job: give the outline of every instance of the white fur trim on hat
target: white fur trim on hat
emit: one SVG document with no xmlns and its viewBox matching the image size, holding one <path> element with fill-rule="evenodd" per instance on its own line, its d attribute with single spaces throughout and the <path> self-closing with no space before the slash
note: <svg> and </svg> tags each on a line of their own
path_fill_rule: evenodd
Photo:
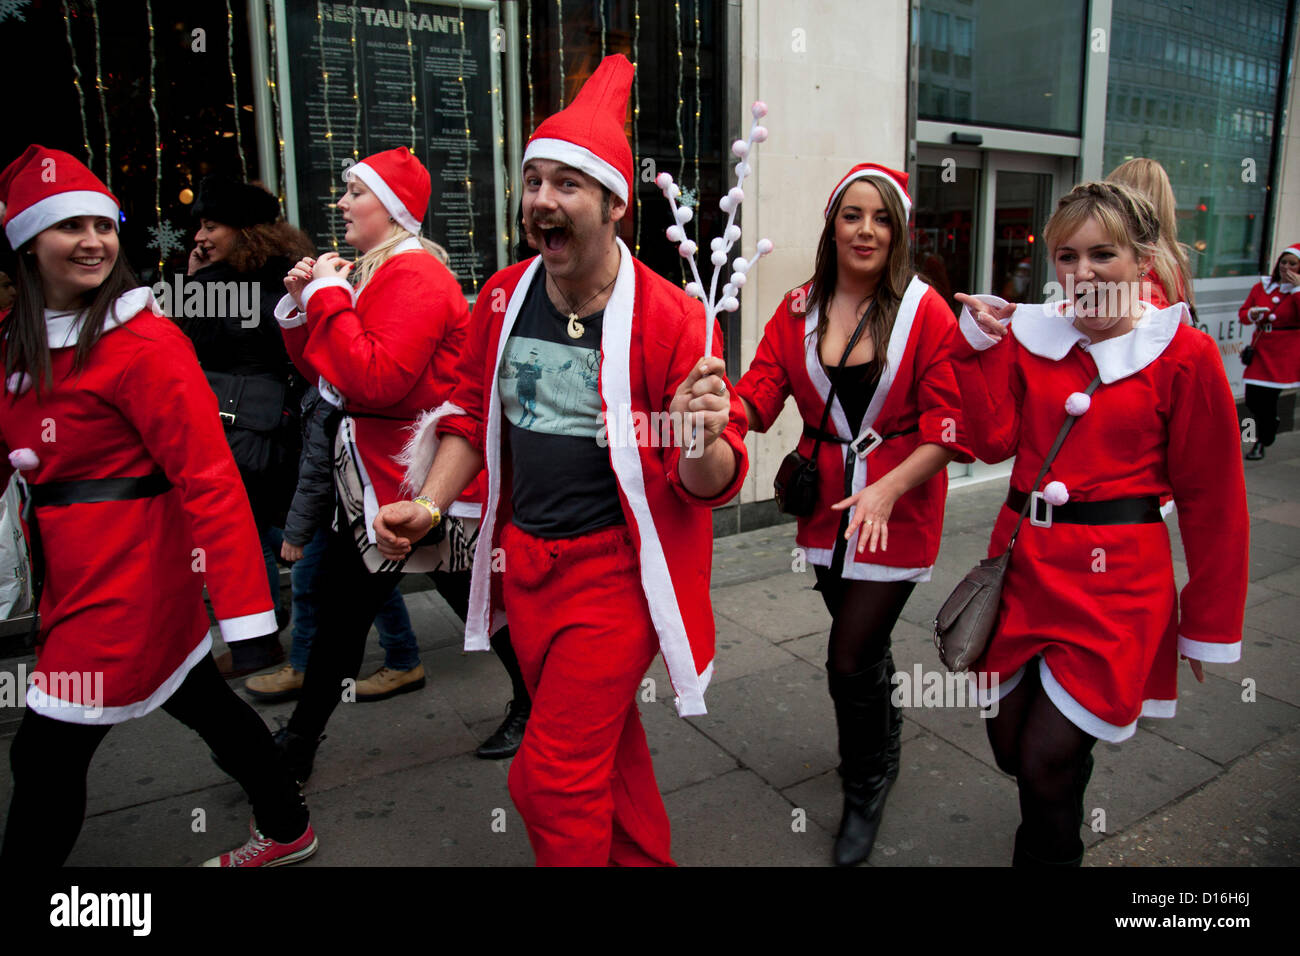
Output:
<svg viewBox="0 0 1300 956">
<path fill-rule="evenodd" d="M 31 205 L 14 216 L 5 226 L 5 233 L 11 245 L 15 250 L 44 230 L 66 219 L 78 216 L 101 216 L 112 220 L 116 229 L 119 223 L 119 207 L 109 195 L 91 190 L 74 190 L 51 195 Z"/>
<path fill-rule="evenodd" d="M 628 201 L 628 185 L 624 175 L 612 165 L 584 147 L 565 140 L 549 138 L 538 138 L 529 143 L 523 157 L 524 164 L 533 159 L 547 159 L 563 163 L 587 174 L 608 188 L 624 202 Z"/>
<path fill-rule="evenodd" d="M 343 172 L 343 180 L 348 183 L 353 176 L 361 180 L 377 197 L 396 222 L 410 233 L 419 234 L 422 224 L 406 207 L 378 172 L 364 162 L 359 162 Z"/>
<path fill-rule="evenodd" d="M 833 207 L 840 194 L 846 190 L 852 183 L 864 179 L 869 179 L 887 184 L 892 190 L 903 206 L 905 222 L 910 218 L 912 204 L 900 185 L 893 177 L 881 170 L 871 169 L 866 169 L 847 177 L 839 186 L 833 194 L 827 207 L 828 211 Z"/>
</svg>

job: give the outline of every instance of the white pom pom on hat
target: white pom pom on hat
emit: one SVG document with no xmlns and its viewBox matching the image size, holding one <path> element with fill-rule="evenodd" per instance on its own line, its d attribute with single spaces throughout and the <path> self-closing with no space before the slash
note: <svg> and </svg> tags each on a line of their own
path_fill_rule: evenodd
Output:
<svg viewBox="0 0 1300 956">
<path fill-rule="evenodd" d="M 1048 483 L 1044 489 L 1043 494 L 1044 498 L 1053 506 L 1065 505 L 1069 499 L 1069 493 L 1065 484 L 1059 481 L 1053 481 Z"/>
<path fill-rule="evenodd" d="M 1083 392 L 1073 392 L 1067 398 L 1065 404 L 1065 409 L 1070 416 L 1077 417 L 1081 416 L 1089 412 L 1091 401 L 1091 396 Z"/>
</svg>

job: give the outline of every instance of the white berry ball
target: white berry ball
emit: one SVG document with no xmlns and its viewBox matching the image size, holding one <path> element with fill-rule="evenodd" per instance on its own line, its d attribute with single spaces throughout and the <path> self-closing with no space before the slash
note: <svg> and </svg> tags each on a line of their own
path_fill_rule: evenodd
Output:
<svg viewBox="0 0 1300 956">
<path fill-rule="evenodd" d="M 768 130 L 762 126 L 757 126 L 753 131 L 752 138 L 755 143 L 760 143 L 765 141 L 768 137 Z"/>
<path fill-rule="evenodd" d="M 675 217 L 677 222 L 682 225 L 689 223 L 693 217 L 693 210 L 687 206 L 678 206 L 675 211 Z"/>
<path fill-rule="evenodd" d="M 720 306 L 724 311 L 733 312 L 739 308 L 739 303 L 737 298 L 733 297 L 726 297 L 721 301 Z"/>
<path fill-rule="evenodd" d="M 704 294 L 702 286 L 696 282 L 690 282 L 685 287 L 686 294 L 693 297 L 702 299 Z"/>
<path fill-rule="evenodd" d="M 1061 481 L 1052 481 L 1047 484 L 1043 493 L 1045 499 L 1054 506 L 1058 506 L 1066 504 L 1069 499 L 1069 493 L 1067 488 Z"/>
<path fill-rule="evenodd" d="M 731 285 L 736 288 L 742 288 L 747 281 L 747 276 L 741 272 L 736 272 L 731 275 L 730 281 Z"/>
<path fill-rule="evenodd" d="M 667 172 L 662 172 L 655 179 L 656 185 L 662 190 L 667 190 L 673 183 L 672 176 Z"/>
<path fill-rule="evenodd" d="M 698 247 L 694 241 L 688 239 L 681 242 L 678 250 L 680 255 L 684 258 L 688 258 L 694 255 L 697 251 Z"/>
<path fill-rule="evenodd" d="M 741 231 L 740 226 L 733 224 L 727 227 L 724 233 L 724 237 L 727 242 L 733 243 L 739 239 L 741 235 Z"/>
<path fill-rule="evenodd" d="M 727 259 L 727 255 L 726 251 L 722 249 L 712 252 L 711 259 L 712 264 L 719 267 L 725 265 Z"/>
<path fill-rule="evenodd" d="M 752 114 L 755 119 L 760 119 L 767 115 L 768 109 L 767 105 L 762 101 L 756 101 L 753 105 L 751 110 Z"/>
<path fill-rule="evenodd" d="M 743 159 L 749 151 L 749 146 L 744 140 L 738 139 L 732 144 L 731 149 L 734 155 Z"/>
<path fill-rule="evenodd" d="M 736 163 L 735 169 L 735 173 L 738 179 L 743 179 L 749 174 L 750 168 L 748 164 L 744 162 Z"/>
<path fill-rule="evenodd" d="M 738 290 L 736 286 L 730 283 L 728 283 L 723 286 L 722 293 L 724 298 L 732 297 L 736 296 Z"/>
<path fill-rule="evenodd" d="M 716 252 L 725 249 L 725 240 L 720 237 L 716 237 L 711 240 L 710 247 L 712 251 Z"/>
<path fill-rule="evenodd" d="M 733 262 L 733 267 L 737 273 L 741 273 L 746 272 L 749 267 L 749 263 L 744 257 L 737 257 Z"/>
<path fill-rule="evenodd" d="M 1081 416 L 1087 412 L 1090 408 L 1091 400 L 1091 396 L 1083 392 L 1073 392 L 1067 398 L 1065 405 L 1065 409 L 1069 415 L 1076 417 Z"/>
<path fill-rule="evenodd" d="M 672 198 L 675 199 L 680 198 L 681 194 L 680 188 L 674 183 L 670 187 L 670 193 Z"/>
<path fill-rule="evenodd" d="M 719 201 L 719 208 L 724 212 L 729 214 L 732 210 L 734 205 L 729 196 L 723 196 Z"/>
<path fill-rule="evenodd" d="M 670 242 L 681 242 L 685 237 L 681 226 L 671 226 L 666 229 L 666 236 Z"/>
<path fill-rule="evenodd" d="M 759 256 L 769 254 L 774 249 L 771 239 L 764 238 L 759 240 L 756 246 L 756 250 Z"/>
<path fill-rule="evenodd" d="M 728 196 L 734 204 L 738 205 L 744 201 L 745 194 L 742 188 L 737 186 L 728 191 Z"/>
</svg>

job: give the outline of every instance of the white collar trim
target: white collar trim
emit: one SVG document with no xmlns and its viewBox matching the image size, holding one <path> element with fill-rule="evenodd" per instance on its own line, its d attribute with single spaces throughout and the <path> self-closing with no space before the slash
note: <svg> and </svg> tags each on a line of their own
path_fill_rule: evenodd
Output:
<svg viewBox="0 0 1300 956">
<path fill-rule="evenodd" d="M 125 324 L 147 308 L 158 316 L 163 314 L 150 288 L 142 286 L 130 290 L 119 297 L 111 306 L 104 325 L 105 333 Z M 71 312 L 45 309 L 48 346 L 52 349 L 71 347 L 76 344 L 85 311 Z"/>
<path fill-rule="evenodd" d="M 1289 294 L 1296 291 L 1296 286 L 1289 283 L 1278 283 L 1273 281 L 1271 275 L 1261 276 L 1261 285 L 1265 293 L 1270 294 L 1277 290 L 1284 294 Z"/>
<path fill-rule="evenodd" d="M 1162 310 L 1142 301 L 1143 312 L 1131 332 L 1094 344 L 1073 325 L 1073 320 L 1064 312 L 1066 303 L 1057 301 L 1036 306 L 1028 304 L 1017 309 L 1010 326 L 1018 341 L 1031 353 L 1055 361 L 1063 359 L 1076 344 L 1093 358 L 1103 383 L 1109 384 L 1139 372 L 1161 355 L 1173 338 L 1187 311 L 1185 304 L 1180 302 Z"/>
</svg>

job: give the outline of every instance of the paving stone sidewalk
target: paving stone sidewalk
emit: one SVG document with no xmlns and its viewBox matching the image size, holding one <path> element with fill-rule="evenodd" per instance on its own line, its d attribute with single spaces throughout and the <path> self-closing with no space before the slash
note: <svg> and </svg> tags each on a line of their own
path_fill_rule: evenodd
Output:
<svg viewBox="0 0 1300 956">
<path fill-rule="evenodd" d="M 1264 462 L 1245 463 L 1252 521 L 1251 569 L 1242 662 L 1209 666 L 1202 686 L 1182 668 L 1178 714 L 1173 720 L 1141 720 L 1136 736 L 1120 745 L 1098 744 L 1097 767 L 1087 794 L 1088 819 L 1105 827 L 1087 835 L 1086 865 L 1296 865 L 1300 854 L 1300 433 L 1282 434 Z M 715 545 L 713 602 L 718 624 L 717 663 L 705 717 L 678 719 L 661 662 L 650 671 L 655 698 L 639 704 L 673 827 L 674 856 L 682 865 L 826 865 L 840 808 L 834 720 L 823 671 L 829 620 L 808 572 L 792 571 L 793 524 L 720 539 Z M 459 623 L 434 592 L 407 595 L 429 680 L 426 689 L 385 702 L 343 705 L 332 720 L 307 792 L 322 848 L 307 866 L 410 865 L 529 865 L 532 859 L 524 829 L 506 790 L 508 763 L 477 760 L 472 749 L 499 724 L 509 695 L 509 681 L 492 655 L 461 652 Z M 248 811 L 242 792 L 209 761 L 206 749 L 187 729 L 160 712 L 113 729 L 91 765 L 86 823 L 70 865 L 192 865 L 237 843 L 246 831 Z M 977 709 L 911 707 L 906 712 L 901 775 L 890 799 L 872 866 L 1006 865 L 1018 816 L 1015 782 L 995 768 Z M 985 549 L 1005 480 L 953 491 L 948 502 L 943 548 L 932 582 L 917 588 L 894 635 L 898 670 L 940 670 L 928 628 L 939 603 Z M 0 711 L 0 758 L 6 756 L 20 711 Z M 284 704 L 258 707 L 272 728 L 292 710 Z M 1170 522 L 1180 587 L 1187 578 L 1175 522 Z M 0 776 L 0 809 L 7 808 L 11 781 L 6 758 Z M 383 662 L 372 636 L 363 676 Z M 15 672 L 23 658 L 0 659 L 0 672 Z"/>
</svg>

